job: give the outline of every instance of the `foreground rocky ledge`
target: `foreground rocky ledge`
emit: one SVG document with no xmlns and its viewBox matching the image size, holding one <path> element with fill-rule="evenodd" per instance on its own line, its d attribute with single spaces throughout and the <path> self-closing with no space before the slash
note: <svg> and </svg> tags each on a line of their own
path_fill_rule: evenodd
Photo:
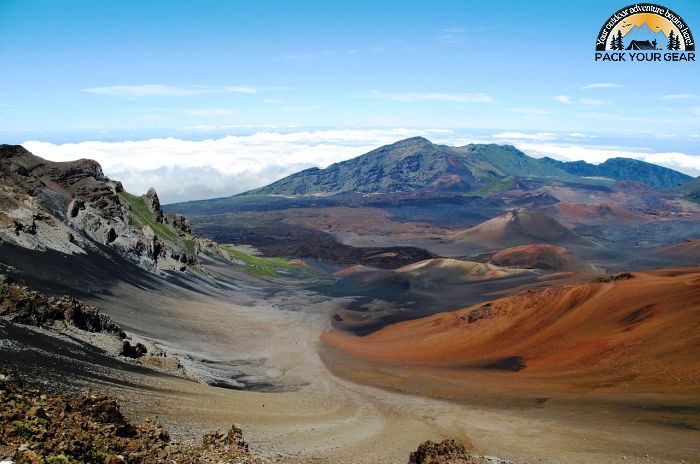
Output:
<svg viewBox="0 0 700 464">
<path fill-rule="evenodd" d="M 167 431 L 155 422 L 147 421 L 142 424 L 135 424 L 122 414 L 116 399 L 101 393 L 71 397 L 64 395 L 44 395 L 38 390 L 23 386 L 21 379 L 16 374 L 2 371 L 0 378 L 0 461 L 19 464 L 120 463 L 206 463 L 259 464 L 264 462 L 250 454 L 240 429 L 234 425 L 227 433 L 215 432 L 204 435 L 201 443 L 172 441 Z"/>
<path fill-rule="evenodd" d="M 17 373 L 0 369 L 0 463 L 7 464 L 142 463 L 193 464 L 263 464 L 271 462 L 251 454 L 240 429 L 234 424 L 227 433 L 218 431 L 205 434 L 200 442 L 171 440 L 168 432 L 156 422 L 147 420 L 141 424 L 135 424 L 121 412 L 119 405 L 114 398 L 103 393 L 94 393 L 76 396 L 42 394 L 39 390 L 25 386 Z M 409 457 L 409 464 L 506 464 L 502 461 L 473 455 L 461 444 L 450 439 L 439 443 L 425 442 Z M 274 463 L 302 463 L 278 458 Z"/>
</svg>

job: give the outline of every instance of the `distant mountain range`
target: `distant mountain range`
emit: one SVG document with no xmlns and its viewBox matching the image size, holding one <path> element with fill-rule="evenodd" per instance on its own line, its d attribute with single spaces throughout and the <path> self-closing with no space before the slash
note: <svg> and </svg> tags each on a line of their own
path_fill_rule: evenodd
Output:
<svg viewBox="0 0 700 464">
<path fill-rule="evenodd" d="M 615 158 L 596 166 L 585 162 L 562 162 L 547 158 L 540 159 L 532 158 L 510 145 L 485 144 L 473 144 L 457 147 L 434 144 L 422 137 L 414 137 L 381 147 L 358 157 L 332 165 L 324 169 L 312 168 L 291 175 L 264 187 L 250 191 L 244 194 L 300 195 L 352 193 L 372 194 L 422 191 L 463 192 L 484 188 L 508 178 L 529 178 L 572 181 L 591 181 L 582 178 L 600 177 L 615 180 L 631 180 L 641 182 L 653 188 L 675 188 L 693 178 L 673 170 L 633 159 Z"/>
<path fill-rule="evenodd" d="M 661 189 L 669 189 L 678 187 L 693 180 L 692 177 L 674 170 L 646 162 L 628 158 L 612 158 L 598 165 L 588 163 L 584 161 L 563 162 L 549 158 L 542 158 L 542 162 L 550 166 L 564 171 L 575 176 L 588 177 L 603 177 L 618 180 L 628 180 L 641 182 L 651 187 Z"/>
</svg>

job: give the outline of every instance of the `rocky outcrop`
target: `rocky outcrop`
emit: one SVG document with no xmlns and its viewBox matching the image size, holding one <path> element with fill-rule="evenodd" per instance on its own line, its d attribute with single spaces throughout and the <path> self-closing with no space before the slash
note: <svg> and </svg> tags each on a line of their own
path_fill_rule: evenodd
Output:
<svg viewBox="0 0 700 464">
<path fill-rule="evenodd" d="M 127 357 L 135 359 L 139 358 L 147 354 L 148 351 L 145 345 L 139 342 L 133 345 L 128 340 L 124 340 L 122 346 L 121 355 Z"/>
<path fill-rule="evenodd" d="M 153 187 L 150 187 L 146 194 L 144 196 L 146 206 L 153 215 L 155 220 L 159 223 L 163 223 L 164 219 L 164 214 L 162 210 L 158 195 Z"/>
<path fill-rule="evenodd" d="M 115 399 L 102 393 L 96 393 L 78 396 L 47 395 L 35 389 L 25 387 L 18 375 L 2 370 L 0 374 L 0 430 L 0 461 L 10 461 L 18 464 L 87 462 L 128 463 L 134 464 L 164 462 L 190 463 L 259 464 L 263 462 L 249 453 L 247 444 L 243 439 L 241 430 L 234 425 L 227 433 L 217 432 L 206 434 L 201 443 L 172 441 L 168 432 L 160 425 L 150 420 L 138 425 L 124 415 Z"/>
<path fill-rule="evenodd" d="M 183 233 L 188 234 L 192 234 L 192 229 L 190 224 L 186 217 L 177 213 L 172 214 L 165 215 L 165 222 L 170 225 L 175 229 Z"/>
<path fill-rule="evenodd" d="M 467 450 L 463 444 L 454 440 L 449 439 L 438 443 L 431 441 L 427 441 L 421 444 L 415 452 L 411 453 L 409 460 L 409 464 L 507 464 L 507 462 L 494 457 L 484 457 L 473 454 Z"/>
<path fill-rule="evenodd" d="M 164 215 L 157 192 L 152 188 L 142 197 L 136 197 L 125 192 L 121 183 L 107 178 L 97 162 L 83 159 L 71 162 L 51 162 L 35 156 L 20 146 L 0 145 L 0 235 L 0 240 L 23 247 L 38 250 L 54 250 L 68 254 L 100 253 L 100 245 L 110 247 L 145 269 L 156 272 L 163 270 L 186 270 L 187 266 L 200 266 L 195 251 L 185 244 L 186 240 L 194 241 L 189 222 L 182 215 Z"/>
<path fill-rule="evenodd" d="M 7 276 L 0 274 L 0 316 L 11 322 L 40 327 L 54 327 L 56 323 L 62 323 L 87 332 L 102 332 L 112 334 L 124 339 L 126 335 L 124 331 L 106 315 L 102 314 L 98 308 L 84 304 L 74 298 L 66 296 L 60 298 L 48 297 L 37 292 Z"/>
</svg>

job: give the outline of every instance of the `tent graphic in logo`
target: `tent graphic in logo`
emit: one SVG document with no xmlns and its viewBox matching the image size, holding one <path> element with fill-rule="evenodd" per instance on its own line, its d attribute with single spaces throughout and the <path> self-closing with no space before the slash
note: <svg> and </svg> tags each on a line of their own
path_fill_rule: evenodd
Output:
<svg viewBox="0 0 700 464">
<path fill-rule="evenodd" d="M 636 51 L 663 50 L 668 51 L 695 51 L 695 46 L 693 37 L 689 28 L 680 16 L 668 8 L 653 4 L 635 4 L 635 5 L 624 8 L 615 13 L 602 27 L 596 43 L 596 51 L 621 51 L 625 50 Z"/>
</svg>

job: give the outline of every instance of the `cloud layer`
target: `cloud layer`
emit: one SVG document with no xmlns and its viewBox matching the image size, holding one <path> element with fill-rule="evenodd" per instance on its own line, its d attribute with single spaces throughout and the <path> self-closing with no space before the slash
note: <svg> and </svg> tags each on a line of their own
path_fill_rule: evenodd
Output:
<svg viewBox="0 0 700 464">
<path fill-rule="evenodd" d="M 39 156 L 56 161 L 66 161 L 81 158 L 97 159 L 109 177 L 123 182 L 126 189 L 135 194 L 144 193 L 151 185 L 156 188 L 164 203 L 231 195 L 265 185 L 300 170 L 315 166 L 322 167 L 360 155 L 380 146 L 413 136 L 422 135 L 437 143 L 460 145 L 475 142 L 511 143 L 529 155 L 537 157 L 547 156 L 566 161 L 577 160 L 599 163 L 613 157 L 629 157 L 669 167 L 696 176 L 700 175 L 700 157 L 681 153 L 652 153 L 611 146 L 581 144 L 575 141 L 595 138 L 586 134 L 572 133 L 564 136 L 547 132 L 534 133 L 504 132 L 481 138 L 464 138 L 446 130 L 393 129 L 389 130 L 323 130 L 286 133 L 263 131 L 254 134 L 193 141 L 176 138 L 163 138 L 138 141 L 109 142 L 93 141 L 61 144 L 33 141 L 22 143 L 26 148 Z"/>
<path fill-rule="evenodd" d="M 227 136 L 222 138 L 193 141 L 174 138 L 164 138 L 139 141 L 109 142 L 91 141 L 61 144 L 33 141 L 22 143 L 25 148 L 37 155 L 53 161 L 66 161 L 82 158 L 96 159 L 110 178 L 122 181 L 126 189 L 135 194 L 144 193 L 150 186 L 154 186 L 165 203 L 230 195 L 265 185 L 287 175 L 314 166 L 326 167 L 330 164 L 357 156 L 380 146 L 420 134 L 434 139 L 447 132 L 438 130 L 418 130 L 396 129 L 392 130 L 331 130 L 287 133 L 261 132 L 244 136 Z"/>
</svg>

